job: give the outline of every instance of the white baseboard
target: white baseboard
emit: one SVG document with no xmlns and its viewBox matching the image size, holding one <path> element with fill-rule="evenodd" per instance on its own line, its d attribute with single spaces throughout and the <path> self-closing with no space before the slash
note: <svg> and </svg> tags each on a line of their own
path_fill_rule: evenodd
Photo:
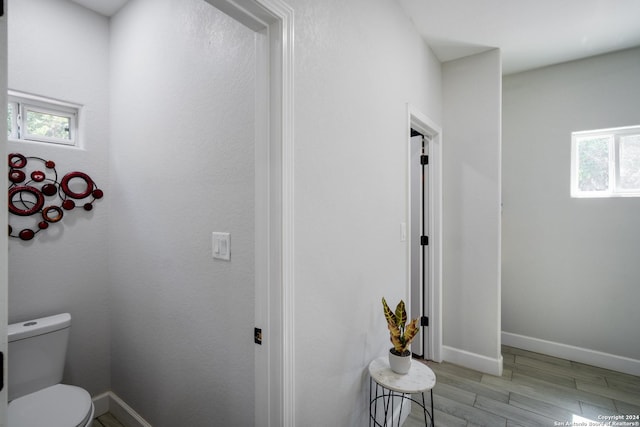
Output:
<svg viewBox="0 0 640 427">
<path fill-rule="evenodd" d="M 633 375 L 640 376 L 640 360 L 624 357 L 589 349 L 564 344 L 521 335 L 502 331 L 502 344 L 569 360 L 603 368 Z"/>
<path fill-rule="evenodd" d="M 141 416 L 121 399 L 111 391 L 109 391 L 92 398 L 95 408 L 95 417 L 98 417 L 108 412 L 112 413 L 125 427 L 153 427 L 147 422 Z"/>
<path fill-rule="evenodd" d="M 92 398 L 94 406 L 94 417 L 98 417 L 105 414 L 105 413 L 109 412 L 109 392 L 106 392 Z"/>
<path fill-rule="evenodd" d="M 497 376 L 502 376 L 503 360 L 501 355 L 499 358 L 492 358 L 463 350 L 447 346 L 442 346 L 442 360 L 482 372 Z"/>
</svg>

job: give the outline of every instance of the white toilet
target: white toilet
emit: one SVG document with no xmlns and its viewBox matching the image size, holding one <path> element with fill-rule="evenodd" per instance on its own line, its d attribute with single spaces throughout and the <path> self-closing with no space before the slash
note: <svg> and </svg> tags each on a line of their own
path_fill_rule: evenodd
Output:
<svg viewBox="0 0 640 427">
<path fill-rule="evenodd" d="M 63 375 L 71 318 L 70 314 L 66 313 L 9 325 L 8 330 L 9 351 L 8 356 L 8 391 L 9 395 L 8 418 L 8 427 L 33 427 L 37 426 L 58 427 L 87 427 L 91 425 L 94 413 L 94 407 L 89 392 L 79 387 L 59 383 Z"/>
</svg>

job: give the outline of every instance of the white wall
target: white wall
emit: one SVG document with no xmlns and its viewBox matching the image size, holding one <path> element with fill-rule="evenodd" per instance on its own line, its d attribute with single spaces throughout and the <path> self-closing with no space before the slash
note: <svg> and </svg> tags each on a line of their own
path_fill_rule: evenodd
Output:
<svg viewBox="0 0 640 427">
<path fill-rule="evenodd" d="M 112 107 L 110 161 L 112 202 L 110 211 L 109 264 L 112 287 L 112 390 L 155 427 L 227 425 L 250 426 L 254 424 L 254 344 L 253 226 L 254 216 L 254 100 L 255 58 L 254 33 L 200 0 L 132 0 L 111 22 L 111 69 Z M 212 260 L 211 231 L 231 232 L 231 262 Z"/>
<path fill-rule="evenodd" d="M 112 194 L 108 188 L 107 167 L 109 98 L 108 89 L 108 20 L 71 2 L 43 0 L 11 0 L 9 6 L 8 87 L 12 89 L 82 104 L 85 130 L 81 149 L 26 142 L 8 142 L 8 151 L 54 160 L 59 175 L 78 170 L 89 174 L 105 192 L 105 198 L 97 202 L 89 213 L 79 208 L 66 214 L 62 221 L 39 233 L 31 242 L 11 238 L 9 244 L 9 321 L 14 322 L 67 311 L 72 314 L 72 329 L 64 381 L 85 387 L 92 395 L 109 389 L 109 337 L 107 255 L 107 213 Z"/>
<path fill-rule="evenodd" d="M 500 240 L 501 220 L 500 216 L 501 190 L 501 58 L 499 49 L 443 63 L 444 122 L 443 134 L 443 359 L 499 375 L 502 368 L 500 348 Z"/>
<path fill-rule="evenodd" d="M 640 124 L 640 48 L 624 51 L 508 76 L 504 80 L 504 135 L 503 310 L 503 330 L 510 333 L 640 360 L 640 313 L 638 309 L 640 265 L 637 261 L 640 250 L 640 228 L 638 222 L 640 198 L 591 199 L 570 199 L 570 132 Z"/>
<path fill-rule="evenodd" d="M 400 222 L 407 222 L 407 101 L 438 124 L 442 118 L 440 78 L 440 64 L 415 31 L 397 3 L 391 0 L 318 1 L 314 0 L 288 0 L 295 12 L 295 292 L 295 347 L 296 425 L 302 425 L 368 426 L 368 364 L 374 358 L 386 355 L 391 346 L 381 304 L 383 295 L 392 305 L 407 297 L 407 243 L 400 240 Z"/>
</svg>

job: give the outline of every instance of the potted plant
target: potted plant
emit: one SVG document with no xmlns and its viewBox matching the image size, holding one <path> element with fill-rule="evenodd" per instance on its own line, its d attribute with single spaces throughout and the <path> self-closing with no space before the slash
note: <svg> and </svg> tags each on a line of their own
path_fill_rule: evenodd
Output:
<svg viewBox="0 0 640 427">
<path fill-rule="evenodd" d="M 409 371 L 411 364 L 411 351 L 408 349 L 411 342 L 415 337 L 419 330 L 418 319 L 413 319 L 407 324 L 407 315 L 404 301 L 401 299 L 396 308 L 395 313 L 391 311 L 384 297 L 383 296 L 382 301 L 385 317 L 387 321 L 390 334 L 390 339 L 393 345 L 389 352 L 389 361 L 391 369 L 398 374 L 405 374 Z"/>
</svg>

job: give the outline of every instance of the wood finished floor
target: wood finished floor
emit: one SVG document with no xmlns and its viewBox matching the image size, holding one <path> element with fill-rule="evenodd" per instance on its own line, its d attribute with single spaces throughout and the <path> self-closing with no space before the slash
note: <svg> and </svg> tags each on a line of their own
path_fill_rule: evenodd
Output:
<svg viewBox="0 0 640 427">
<path fill-rule="evenodd" d="M 616 424 L 607 424 L 598 416 L 625 415 L 640 415 L 640 377 L 625 374 L 510 347 L 503 346 L 504 372 L 500 378 L 450 364 L 426 362 L 436 374 L 437 382 L 434 390 L 435 423 L 437 427 L 487 426 L 497 427 L 556 426 L 560 425 L 577 426 L 583 425 L 602 426 Z M 414 411 L 403 427 L 424 426 L 421 416 Z M 640 425 L 640 420 L 635 419 L 627 426 Z"/>
<path fill-rule="evenodd" d="M 473 427 L 477 426 L 500 427 L 556 426 L 560 425 L 577 426 L 606 426 L 605 422 L 599 423 L 598 416 L 625 415 L 640 415 L 640 377 L 625 374 L 515 348 L 503 346 L 504 371 L 500 378 L 447 363 L 424 362 L 436 373 L 437 381 L 434 391 L 435 427 Z M 91 427 L 124 427 L 112 414 L 108 413 L 95 419 Z M 424 426 L 422 415 L 414 411 L 402 427 Z M 634 422 L 640 424 L 640 420 L 628 420 Z"/>
<path fill-rule="evenodd" d="M 111 413 L 107 413 L 95 419 L 94 420 L 91 427 L 124 427 Z"/>
</svg>

